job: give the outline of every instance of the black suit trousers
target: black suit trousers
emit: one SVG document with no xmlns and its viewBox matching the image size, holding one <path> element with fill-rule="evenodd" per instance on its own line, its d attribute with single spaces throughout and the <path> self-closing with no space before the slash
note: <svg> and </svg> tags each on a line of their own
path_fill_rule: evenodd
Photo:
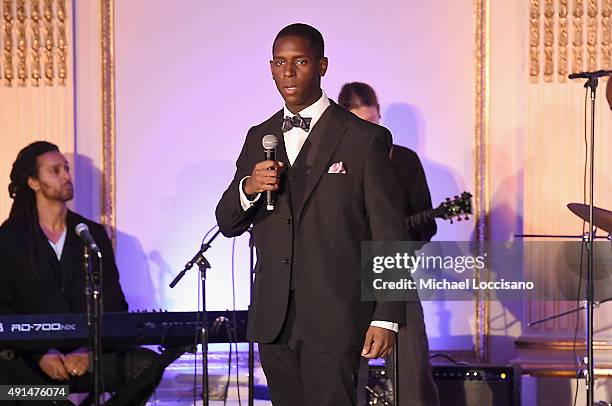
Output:
<svg viewBox="0 0 612 406">
<path fill-rule="evenodd" d="M 268 344 L 259 344 L 259 353 L 262 366 L 267 380 L 273 406 L 352 406 L 357 405 L 356 387 L 360 356 L 360 352 L 324 352 L 304 341 L 300 326 L 295 323 L 295 303 L 291 294 L 288 314 L 279 337 L 273 342 Z"/>
</svg>

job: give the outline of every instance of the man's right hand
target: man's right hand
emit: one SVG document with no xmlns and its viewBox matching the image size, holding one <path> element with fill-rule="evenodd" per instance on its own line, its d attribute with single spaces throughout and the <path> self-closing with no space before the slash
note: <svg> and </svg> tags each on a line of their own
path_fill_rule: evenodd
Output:
<svg viewBox="0 0 612 406">
<path fill-rule="evenodd" d="M 54 349 L 50 349 L 40 360 L 39 363 L 40 368 L 50 377 L 55 380 L 68 380 L 69 378 L 68 372 L 66 370 L 64 364 L 64 354 Z"/>
<path fill-rule="evenodd" d="M 256 164 L 250 176 L 244 181 L 244 192 L 248 195 L 252 195 L 267 191 L 276 191 L 279 187 L 281 169 L 284 169 L 284 164 L 279 161 L 266 160 Z"/>
</svg>

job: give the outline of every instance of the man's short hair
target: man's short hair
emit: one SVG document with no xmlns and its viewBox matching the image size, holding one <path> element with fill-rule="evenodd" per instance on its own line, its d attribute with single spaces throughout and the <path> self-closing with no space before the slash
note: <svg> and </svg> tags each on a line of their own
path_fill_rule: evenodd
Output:
<svg viewBox="0 0 612 406">
<path fill-rule="evenodd" d="M 324 57 L 324 42 L 322 34 L 315 28 L 307 24 L 299 23 L 294 23 L 283 28 L 277 35 L 273 43 L 273 50 L 276 43 L 281 37 L 294 36 L 302 38 L 308 41 L 311 48 L 317 58 L 320 59 Z"/>
<path fill-rule="evenodd" d="M 351 82 L 343 85 L 338 97 L 338 104 L 343 107 L 349 110 L 358 108 L 363 106 L 370 107 L 374 107 L 379 111 L 379 104 L 376 93 L 372 87 L 365 83 L 359 82 Z"/>
</svg>

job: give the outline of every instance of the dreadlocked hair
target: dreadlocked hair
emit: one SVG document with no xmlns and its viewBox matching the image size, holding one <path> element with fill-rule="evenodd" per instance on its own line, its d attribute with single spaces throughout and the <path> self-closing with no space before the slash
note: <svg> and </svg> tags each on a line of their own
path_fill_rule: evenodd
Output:
<svg viewBox="0 0 612 406">
<path fill-rule="evenodd" d="M 13 199 L 9 219 L 13 219 L 19 216 L 24 216 L 27 224 L 27 232 L 26 236 L 27 242 L 28 254 L 30 265 L 35 274 L 38 274 L 36 264 L 36 240 L 40 231 L 38 224 L 38 216 L 36 206 L 36 198 L 35 193 L 28 185 L 28 179 L 32 177 L 37 177 L 38 172 L 37 157 L 45 153 L 55 151 L 59 152 L 59 148 L 54 144 L 44 141 L 37 141 L 28 145 L 19 152 L 15 161 L 14 161 L 10 175 L 10 183 L 8 187 L 9 196 Z"/>
<path fill-rule="evenodd" d="M 59 148 L 54 144 L 44 141 L 37 141 L 28 145 L 19 152 L 15 161 L 14 161 L 10 175 L 10 183 L 8 187 L 9 194 L 13 201 L 9 217 L 10 218 L 23 214 L 36 213 L 36 200 L 34 191 L 29 186 L 27 182 L 30 177 L 36 177 L 38 169 L 37 164 L 37 157 L 45 153 L 53 151 L 59 151 Z"/>
</svg>

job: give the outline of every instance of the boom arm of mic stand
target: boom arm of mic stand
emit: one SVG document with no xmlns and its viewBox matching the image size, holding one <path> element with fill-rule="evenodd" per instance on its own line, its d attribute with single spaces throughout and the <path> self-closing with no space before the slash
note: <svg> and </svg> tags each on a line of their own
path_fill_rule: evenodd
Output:
<svg viewBox="0 0 612 406">
<path fill-rule="evenodd" d="M 198 252 L 185 266 L 183 270 L 177 275 L 169 285 L 170 288 L 174 288 L 182 278 L 183 278 L 187 271 L 191 269 L 194 265 L 198 265 L 199 269 L 207 269 L 211 268 L 211 266 L 207 259 L 203 255 L 211 246 L 212 241 L 219 235 L 221 231 L 217 229 L 217 231 L 209 240 L 209 241 L 203 244 Z"/>
</svg>

